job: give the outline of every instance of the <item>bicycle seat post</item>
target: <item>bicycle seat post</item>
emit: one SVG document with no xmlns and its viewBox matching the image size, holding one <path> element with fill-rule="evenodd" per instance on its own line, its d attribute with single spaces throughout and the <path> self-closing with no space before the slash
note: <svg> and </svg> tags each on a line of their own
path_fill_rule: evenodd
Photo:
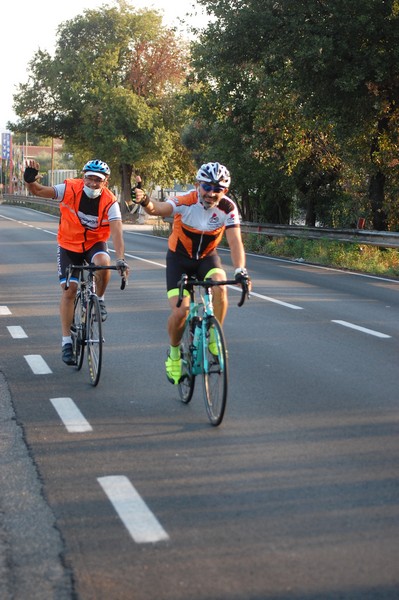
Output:
<svg viewBox="0 0 399 600">
<path fill-rule="evenodd" d="M 205 298 L 205 313 L 209 315 L 213 314 L 214 311 L 213 306 L 213 297 L 211 285 L 205 288 L 204 300 Z"/>
<path fill-rule="evenodd" d="M 89 273 L 89 286 L 91 293 L 96 294 L 96 281 L 95 272 L 94 270 L 90 270 Z"/>
</svg>

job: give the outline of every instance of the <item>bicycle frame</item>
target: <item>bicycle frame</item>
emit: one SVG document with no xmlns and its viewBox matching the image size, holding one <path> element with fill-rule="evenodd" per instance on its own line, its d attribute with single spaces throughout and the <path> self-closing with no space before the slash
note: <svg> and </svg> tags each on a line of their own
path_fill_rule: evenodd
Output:
<svg viewBox="0 0 399 600">
<path fill-rule="evenodd" d="M 196 302 L 195 297 L 194 285 L 189 291 L 190 295 L 190 302 L 189 311 L 186 320 L 186 324 L 193 322 L 194 328 L 192 345 L 191 349 L 193 361 L 191 367 L 194 376 L 208 372 L 209 367 L 207 355 L 204 344 L 205 343 L 207 328 L 207 319 L 214 316 L 213 301 L 213 297 L 211 287 L 204 287 L 204 292 L 200 294 L 200 300 Z M 224 366 L 223 361 L 220 366 L 223 370 Z"/>
<path fill-rule="evenodd" d="M 189 295 L 189 310 L 185 321 L 180 348 L 182 360 L 182 376 L 178 384 L 180 399 L 185 405 L 191 401 L 195 385 L 195 379 L 197 375 L 203 375 L 203 383 L 205 407 L 209 419 L 212 425 L 217 426 L 222 422 L 226 404 L 228 384 L 228 354 L 223 332 L 221 325 L 214 314 L 212 288 L 221 285 L 236 284 L 236 280 L 216 281 L 210 279 L 203 281 L 193 279 L 189 280 L 188 275 L 183 275 L 179 283 L 179 294 L 177 306 L 182 304 L 185 289 Z M 242 292 L 239 307 L 243 304 L 247 295 L 249 295 L 249 283 L 247 279 L 240 281 Z M 195 288 L 198 288 L 199 299 L 196 299 Z"/>
<path fill-rule="evenodd" d="M 84 263 L 83 265 L 69 265 L 66 270 L 66 277 L 65 290 L 69 288 L 71 278 L 74 270 L 78 271 L 79 275 L 77 284 L 79 289 L 83 292 L 87 298 L 91 295 L 96 294 L 95 272 L 102 270 L 117 270 L 117 266 L 96 266 L 98 265 Z M 126 277 L 122 276 L 122 279 L 120 289 L 122 290 L 126 287 L 127 281 Z M 84 271 L 88 271 L 86 277 L 84 275 Z"/>
<path fill-rule="evenodd" d="M 103 338 L 102 333 L 102 321 L 100 305 L 96 292 L 95 272 L 99 270 L 117 270 L 117 266 L 102 266 L 90 265 L 86 264 L 80 265 L 68 265 L 65 289 L 69 289 L 72 273 L 78 272 L 77 291 L 75 298 L 73 318 L 71 330 L 72 343 L 76 369 L 80 370 L 82 366 L 85 347 L 87 347 L 87 355 L 90 379 L 93 386 L 97 385 L 101 374 Z M 121 289 L 126 287 L 126 278 L 122 276 Z"/>
</svg>

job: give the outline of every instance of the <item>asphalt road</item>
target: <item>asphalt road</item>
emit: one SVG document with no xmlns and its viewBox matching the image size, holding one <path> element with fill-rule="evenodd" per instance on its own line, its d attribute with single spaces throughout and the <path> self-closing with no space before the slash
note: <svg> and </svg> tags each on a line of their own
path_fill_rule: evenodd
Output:
<svg viewBox="0 0 399 600">
<path fill-rule="evenodd" d="M 225 419 L 219 429 L 209 425 L 203 405 L 201 381 L 197 381 L 194 399 L 187 407 L 178 402 L 176 389 L 166 381 L 163 365 L 167 348 L 166 321 L 168 313 L 164 281 L 166 241 L 130 226 L 125 233 L 127 256 L 133 272 L 127 290 L 121 291 L 114 273 L 107 294 L 108 319 L 104 327 L 105 344 L 102 377 L 97 388 L 90 387 L 86 363 L 80 372 L 60 362 L 59 293 L 55 264 L 57 219 L 19 207 L 0 207 L 0 600 L 94 600 L 397 600 L 399 596 L 399 410 L 398 406 L 399 322 L 399 282 L 249 255 L 248 267 L 253 280 L 253 294 L 244 307 L 238 308 L 239 291 L 230 290 L 230 307 L 224 328 L 230 356 L 230 387 Z M 223 260 L 229 268 L 229 254 L 223 251 Z"/>
</svg>

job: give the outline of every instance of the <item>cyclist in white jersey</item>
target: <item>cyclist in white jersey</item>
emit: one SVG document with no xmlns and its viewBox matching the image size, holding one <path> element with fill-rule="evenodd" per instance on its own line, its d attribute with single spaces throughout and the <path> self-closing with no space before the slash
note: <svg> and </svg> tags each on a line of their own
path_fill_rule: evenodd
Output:
<svg viewBox="0 0 399 600">
<path fill-rule="evenodd" d="M 60 221 L 57 238 L 58 242 L 57 257 L 59 278 L 62 289 L 60 304 L 60 313 L 62 332 L 62 360 L 68 365 L 74 364 L 70 328 L 72 323 L 77 283 L 77 277 L 72 275 L 70 288 L 65 289 L 66 269 L 71 264 L 81 265 L 85 261 L 101 266 L 109 266 L 110 262 L 107 241 L 111 235 L 117 259 L 116 265 L 120 274 L 128 275 L 128 266 L 124 259 L 124 245 L 121 214 L 118 200 L 107 187 L 110 171 L 109 166 L 101 160 L 95 159 L 84 164 L 82 179 L 68 179 L 62 184 L 51 186 L 44 186 L 39 183 L 39 163 L 33 160 L 28 161 L 24 174 L 24 179 L 29 192 L 39 197 L 59 200 L 60 210 Z M 99 297 L 102 320 L 106 320 L 107 314 L 104 296 L 110 277 L 110 270 L 97 271 L 96 278 L 97 293 Z"/>
<path fill-rule="evenodd" d="M 174 384 L 178 384 L 181 377 L 180 343 L 190 299 L 185 298 L 181 306 L 177 308 L 178 290 L 177 283 L 183 273 L 196 276 L 201 279 L 210 278 L 221 281 L 226 279 L 226 274 L 222 266 L 217 250 L 224 233 L 230 248 L 231 256 L 237 282 L 243 277 L 248 278 L 245 262 L 245 253 L 242 241 L 240 223 L 237 206 L 227 195 L 231 180 L 229 172 L 226 167 L 217 162 L 203 164 L 197 172 L 195 190 L 183 195 L 168 199 L 164 202 L 155 201 L 149 198 L 142 189 L 133 188 L 132 200 L 141 205 L 148 214 L 166 217 L 173 216 L 173 229 L 168 242 L 166 277 L 167 283 L 167 293 L 171 310 L 168 320 L 168 330 L 170 345 L 165 365 L 167 378 Z M 227 291 L 224 286 L 216 286 L 214 290 L 214 309 L 217 319 L 223 324 L 228 306 Z"/>
</svg>

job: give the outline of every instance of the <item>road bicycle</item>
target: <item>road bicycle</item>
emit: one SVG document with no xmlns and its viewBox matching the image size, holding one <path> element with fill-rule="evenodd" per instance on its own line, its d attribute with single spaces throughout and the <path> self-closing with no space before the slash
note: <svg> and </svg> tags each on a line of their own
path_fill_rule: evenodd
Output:
<svg viewBox="0 0 399 600">
<path fill-rule="evenodd" d="M 215 281 L 210 279 L 203 281 L 191 278 L 184 274 L 178 283 L 179 291 L 177 306 L 181 305 L 185 289 L 190 297 L 189 310 L 186 319 L 181 344 L 182 374 L 178 387 L 180 399 L 184 404 L 188 404 L 192 398 L 194 390 L 196 375 L 203 375 L 203 391 L 205 406 L 208 418 L 212 425 L 217 426 L 222 422 L 226 407 L 228 384 L 228 354 L 222 326 L 214 314 L 212 291 L 213 287 L 223 285 L 237 285 L 236 280 Z M 249 295 L 249 281 L 246 277 L 240 283 L 242 290 L 241 297 L 238 306 L 242 306 Z"/>
<path fill-rule="evenodd" d="M 67 266 L 65 290 L 69 287 L 72 274 L 78 272 L 78 287 L 74 304 L 74 311 L 71 332 L 74 363 L 77 370 L 82 368 L 85 349 L 87 347 L 87 358 L 90 380 L 93 387 L 98 384 L 101 372 L 103 348 L 102 323 L 100 304 L 96 291 L 95 272 L 101 270 L 117 270 L 117 266 L 98 266 L 91 264 Z M 125 288 L 127 282 L 126 277 L 122 276 L 121 289 Z"/>
</svg>

